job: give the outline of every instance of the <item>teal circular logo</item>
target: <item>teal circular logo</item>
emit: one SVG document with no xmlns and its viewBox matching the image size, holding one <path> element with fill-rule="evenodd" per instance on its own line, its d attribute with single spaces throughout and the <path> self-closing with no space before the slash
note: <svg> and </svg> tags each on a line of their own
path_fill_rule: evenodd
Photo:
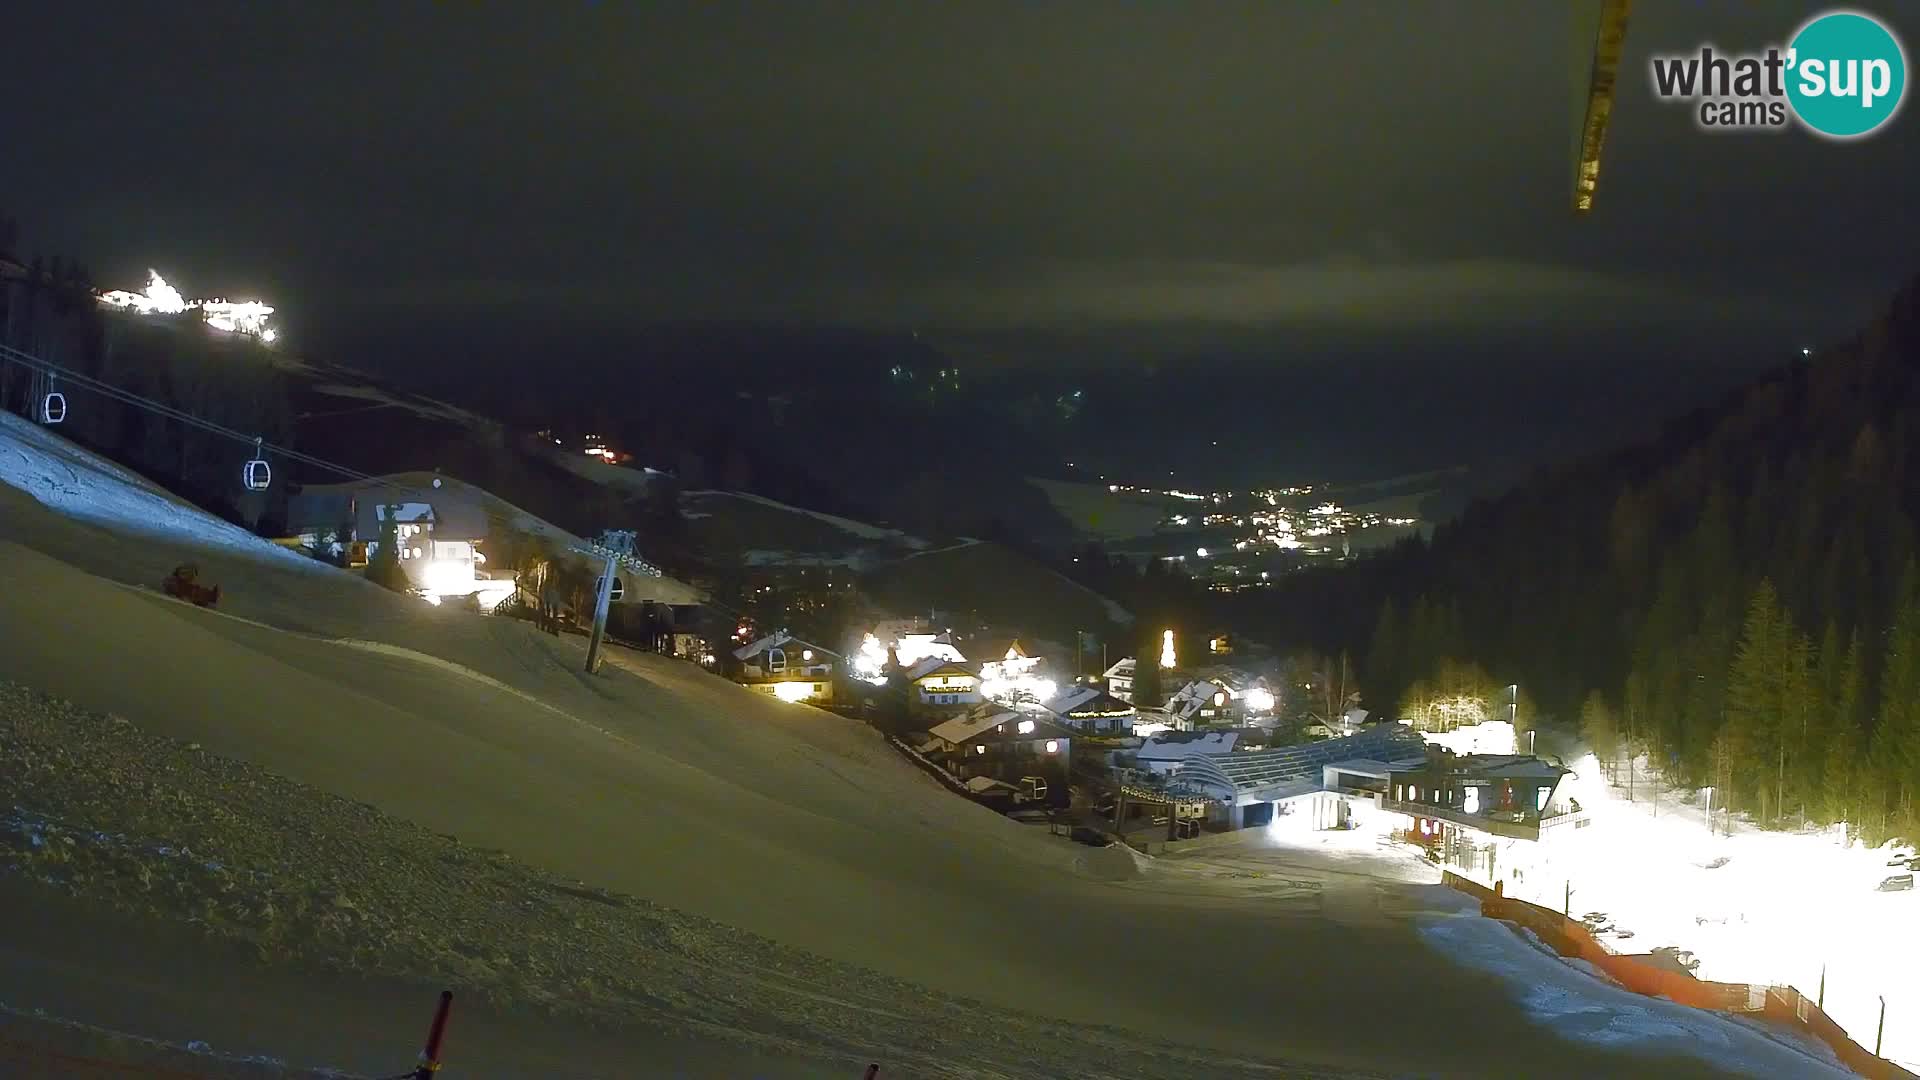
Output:
<svg viewBox="0 0 1920 1080">
<path fill-rule="evenodd" d="M 1893 118 L 1903 101 L 1906 82 L 1906 58 L 1901 44 L 1888 27 L 1870 16 L 1846 10 L 1821 14 L 1802 26 L 1789 45 L 1786 93 L 1799 121 L 1818 134 L 1838 139 L 1853 138 L 1871 133 Z"/>
</svg>

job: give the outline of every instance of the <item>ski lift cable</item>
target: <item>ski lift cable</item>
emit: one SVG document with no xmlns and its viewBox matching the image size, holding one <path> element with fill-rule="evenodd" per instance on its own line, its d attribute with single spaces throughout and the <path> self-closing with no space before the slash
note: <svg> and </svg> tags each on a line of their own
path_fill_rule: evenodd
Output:
<svg viewBox="0 0 1920 1080">
<path fill-rule="evenodd" d="M 0 358 L 17 362 L 30 369 L 66 379 L 77 387 L 89 390 L 108 398 L 219 436 L 254 446 L 256 454 L 269 451 L 291 461 L 331 472 L 357 481 L 376 481 L 380 478 L 290 448 L 267 443 L 260 436 L 247 434 L 202 418 L 175 407 L 93 377 L 76 372 L 6 345 L 0 345 Z"/>
<path fill-rule="evenodd" d="M 267 443 L 259 436 L 246 434 L 199 417 L 178 408 L 93 377 L 80 373 L 0 343 L 0 361 L 11 361 L 51 376 L 61 376 L 78 386 L 108 398 L 219 436 L 254 446 L 256 457 L 268 450 L 290 461 L 328 471 L 357 481 L 381 482 L 382 478 L 343 466 L 296 450 Z M 620 561 L 632 560 L 644 568 L 641 572 L 647 576 L 663 577 L 662 570 L 637 556 L 625 555 Z M 747 613 L 710 598 L 707 603 L 736 618 L 751 618 Z"/>
</svg>

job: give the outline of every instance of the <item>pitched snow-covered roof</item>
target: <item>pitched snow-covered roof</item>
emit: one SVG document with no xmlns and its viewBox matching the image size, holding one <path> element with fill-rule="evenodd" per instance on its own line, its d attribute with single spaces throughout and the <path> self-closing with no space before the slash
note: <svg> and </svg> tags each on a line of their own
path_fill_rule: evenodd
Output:
<svg viewBox="0 0 1920 1080">
<path fill-rule="evenodd" d="M 1136 658 L 1128 657 L 1119 660 L 1103 673 L 1103 678 L 1111 679 L 1116 677 L 1125 678 L 1131 678 L 1135 675 Z"/>
<path fill-rule="evenodd" d="M 895 642 L 895 651 L 900 654 L 920 656 L 924 659 L 939 658 L 954 662 L 964 662 L 967 658 L 953 643 L 948 634 L 915 633 L 900 635 Z"/>
<path fill-rule="evenodd" d="M 734 651 L 735 658 L 744 661 L 775 647 L 783 648 L 789 644 L 794 644 L 837 659 L 842 659 L 839 654 L 816 644 L 800 639 L 783 630 L 765 636 Z"/>
<path fill-rule="evenodd" d="M 1466 772 L 1491 779 L 1529 779 L 1556 780 L 1571 771 L 1560 766 L 1549 763 L 1529 755 L 1469 755 L 1458 759 L 1457 765 Z"/>
<path fill-rule="evenodd" d="M 964 744 L 995 728 L 1001 724 L 1026 719 L 1018 714 L 1007 711 L 979 710 L 972 713 L 948 720 L 930 730 L 932 735 L 956 746 Z"/>
<path fill-rule="evenodd" d="M 1211 681 L 1197 680 L 1188 683 L 1168 699 L 1165 705 L 1165 713 L 1184 719 L 1192 717 L 1202 709 L 1210 705 L 1217 694 L 1226 693 L 1231 697 L 1231 691 Z"/>
<path fill-rule="evenodd" d="M 1238 738 L 1238 732 L 1168 732 L 1155 735 L 1147 739 L 1136 752 L 1136 758 L 1145 761 L 1177 761 L 1196 756 L 1218 755 L 1231 753 Z"/>
<path fill-rule="evenodd" d="M 940 657 L 929 657 L 917 663 L 907 670 L 906 679 L 916 682 L 927 677 L 945 672 L 955 674 L 974 675 L 978 673 L 963 664 Z"/>
<path fill-rule="evenodd" d="M 1028 659 L 1032 657 L 1016 638 L 984 638 L 967 641 L 967 647 L 979 661 L 1003 662 L 1009 659 L 1009 653 L 1012 659 Z"/>
<path fill-rule="evenodd" d="M 1359 758 L 1392 761 L 1425 751 L 1418 735 L 1396 725 L 1380 725 L 1353 736 L 1260 751 L 1189 757 L 1181 763 L 1175 776 L 1217 798 L 1231 798 L 1238 794 L 1277 799 L 1302 790 L 1317 789 L 1322 781 L 1322 770 L 1328 763 Z"/>
<path fill-rule="evenodd" d="M 1066 717 L 1083 713 L 1096 715 L 1107 714 L 1130 713 L 1135 709 L 1130 703 L 1121 700 L 1097 686 L 1070 686 L 1042 704 L 1046 710 Z"/>
<path fill-rule="evenodd" d="M 775 633 L 765 636 L 735 650 L 734 654 L 736 658 L 744 661 L 791 640 L 791 636 L 782 631 L 776 631 Z"/>
<path fill-rule="evenodd" d="M 985 794 L 991 791 L 1002 790 L 1017 792 L 1019 789 L 1007 782 L 984 776 L 975 776 L 965 781 L 963 785 L 970 791 L 976 794 Z"/>
<path fill-rule="evenodd" d="M 985 708 L 949 720 L 931 729 L 932 735 L 958 747 L 992 732 L 1002 724 L 1008 725 L 1008 734 L 1022 738 L 1072 738 L 1075 733 L 1042 717 L 1010 711 Z M 1023 732 L 1018 729 L 1021 724 L 1033 724 L 1029 731 Z"/>
</svg>

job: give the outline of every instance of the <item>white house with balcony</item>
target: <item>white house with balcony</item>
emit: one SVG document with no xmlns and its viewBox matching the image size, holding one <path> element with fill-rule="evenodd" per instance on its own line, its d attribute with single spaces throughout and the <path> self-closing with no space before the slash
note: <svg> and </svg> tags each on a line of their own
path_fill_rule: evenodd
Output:
<svg viewBox="0 0 1920 1080">
<path fill-rule="evenodd" d="M 949 768 L 969 774 L 992 774 L 1004 765 L 1049 763 L 1063 767 L 1070 757 L 1072 731 L 1040 715 L 1003 710 L 990 706 L 945 721 L 929 731 L 934 751 L 949 756 Z"/>
</svg>

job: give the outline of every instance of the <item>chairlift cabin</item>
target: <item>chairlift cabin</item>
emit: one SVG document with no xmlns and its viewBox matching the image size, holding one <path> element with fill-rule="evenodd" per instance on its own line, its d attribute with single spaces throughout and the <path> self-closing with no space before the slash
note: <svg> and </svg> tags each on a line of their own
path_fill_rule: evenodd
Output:
<svg viewBox="0 0 1920 1080">
<path fill-rule="evenodd" d="M 249 491 L 263 491 L 269 488 L 271 480 L 271 468 L 261 455 L 261 441 L 256 439 L 255 457 L 243 465 L 243 484 Z"/>
<path fill-rule="evenodd" d="M 67 413 L 67 405 L 63 394 L 57 391 L 46 393 L 41 405 L 39 418 L 42 423 L 52 425 L 62 423 Z"/>
</svg>

